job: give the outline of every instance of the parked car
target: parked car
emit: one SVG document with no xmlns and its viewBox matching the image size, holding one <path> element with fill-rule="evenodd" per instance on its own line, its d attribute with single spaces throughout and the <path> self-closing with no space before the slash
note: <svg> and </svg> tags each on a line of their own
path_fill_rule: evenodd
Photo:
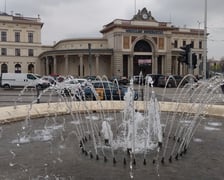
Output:
<svg viewBox="0 0 224 180">
<path fill-rule="evenodd" d="M 51 84 L 56 84 L 56 79 L 55 81 L 54 77 L 50 76 L 42 76 L 41 79 L 47 81 Z"/>
<path fill-rule="evenodd" d="M 88 80 L 89 81 L 93 81 L 97 79 L 97 76 L 85 76 L 84 78 Z"/>
<path fill-rule="evenodd" d="M 159 77 L 158 80 L 158 86 L 162 87 L 166 87 L 165 86 L 169 88 L 173 87 L 177 87 L 183 78 L 182 76 L 178 75 L 163 75 Z M 187 83 L 189 82 L 186 79 L 181 85 L 183 86 Z"/>
<path fill-rule="evenodd" d="M 144 84 L 144 77 L 143 76 L 135 75 L 133 77 L 133 83 L 136 84 Z"/>
<path fill-rule="evenodd" d="M 153 81 L 153 85 L 154 87 L 158 87 L 158 81 L 160 76 L 161 78 L 162 74 L 147 74 L 145 77 L 145 81 L 147 77 L 150 76 L 151 77 Z"/>
<path fill-rule="evenodd" d="M 98 98 L 101 100 L 123 100 L 126 92 L 127 92 L 128 88 L 124 86 L 118 86 L 114 83 L 110 81 L 93 81 L 91 82 L 92 86 L 88 86 L 84 88 L 84 91 L 86 99 L 91 99 L 96 100 L 96 95 L 98 95 Z M 138 99 L 138 95 L 136 91 L 134 99 L 136 100 Z"/>
<path fill-rule="evenodd" d="M 61 94 L 65 96 L 72 96 L 74 95 L 79 96 L 82 91 L 82 89 L 81 84 L 77 81 L 79 80 L 73 79 L 68 79 L 60 83 L 57 83 L 54 87 L 57 93 Z"/>
<path fill-rule="evenodd" d="M 82 79 L 80 78 L 75 78 L 75 82 L 76 81 L 81 84 L 82 87 L 87 86 L 88 82 L 88 80 L 83 78 Z"/>
<path fill-rule="evenodd" d="M 110 80 L 110 81 L 115 82 L 115 79 L 117 81 L 119 85 L 127 85 L 131 82 L 130 81 L 127 77 L 112 77 Z"/>
</svg>

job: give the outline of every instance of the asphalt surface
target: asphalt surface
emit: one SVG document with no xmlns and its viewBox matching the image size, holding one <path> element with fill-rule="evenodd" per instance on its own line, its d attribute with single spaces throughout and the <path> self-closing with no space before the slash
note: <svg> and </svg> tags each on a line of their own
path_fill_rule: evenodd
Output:
<svg viewBox="0 0 224 180">
<path fill-rule="evenodd" d="M 208 117 L 201 122 L 191 142 L 186 154 L 185 154 L 177 160 L 173 159 L 171 164 L 168 159 L 169 155 L 166 156 L 164 165 L 160 161 L 162 156 L 161 152 L 158 158 L 158 163 L 152 164 L 154 155 L 148 155 L 146 159 L 147 163 L 143 166 L 143 155 L 136 155 L 136 165 L 134 165 L 132 170 L 129 165 L 131 159 L 127 157 L 127 165 L 123 164 L 124 151 L 115 151 L 116 164 L 113 163 L 111 152 L 109 150 L 106 152 L 109 161 L 104 162 L 102 154 L 99 153 L 99 160 L 96 160 L 94 153 L 92 160 L 89 153 L 87 156 L 80 150 L 79 143 L 75 134 L 76 130 L 75 126 L 72 120 L 71 116 L 56 117 L 50 118 L 35 119 L 27 121 L 14 123 L 1 126 L 0 142 L 1 146 L 0 151 L 0 180 L 24 180 L 28 179 L 37 180 L 49 179 L 60 180 L 125 180 L 131 179 L 131 173 L 134 179 L 142 180 L 149 179 L 176 180 L 220 180 L 224 179 L 224 153 L 223 149 L 224 145 L 224 126 L 223 119 Z M 166 113 L 162 114 L 162 123 L 166 118 Z"/>
<path fill-rule="evenodd" d="M 0 107 L 7 106 L 12 106 L 17 105 L 28 104 L 32 102 L 37 100 L 38 94 L 36 90 L 31 88 L 26 89 L 25 91 L 22 89 L 17 88 L 13 89 L 6 89 L 0 88 Z M 154 90 L 156 94 L 157 99 L 160 101 L 177 101 L 179 97 L 181 97 L 181 101 L 189 101 L 188 97 L 191 95 L 185 97 L 185 99 L 182 98 L 184 96 L 179 96 L 180 94 L 180 89 L 177 93 L 175 88 L 167 88 L 164 92 L 164 88 L 154 87 Z M 50 90 L 45 92 L 41 91 L 39 93 L 41 94 L 41 98 L 39 100 L 40 104 L 41 103 L 57 102 L 63 100 L 63 97 L 61 96 L 53 90 Z M 224 106 L 224 101 L 223 97 L 221 99 L 219 95 L 223 96 L 224 95 L 222 93 L 218 93 L 213 95 L 214 97 L 214 102 L 219 104 L 223 104 Z M 139 96 L 139 100 L 142 100 L 144 97 L 144 90 L 143 92 L 144 87 L 140 87 L 136 85 L 134 87 L 136 91 L 137 91 Z M 197 98 L 196 96 L 195 99 Z"/>
</svg>

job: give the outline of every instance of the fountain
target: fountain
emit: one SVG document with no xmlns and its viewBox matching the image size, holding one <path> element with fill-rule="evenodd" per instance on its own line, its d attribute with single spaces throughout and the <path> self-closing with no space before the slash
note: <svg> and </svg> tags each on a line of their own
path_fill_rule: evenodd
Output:
<svg viewBox="0 0 224 180">
<path fill-rule="evenodd" d="M 223 77 L 215 77 L 206 82 L 188 87 L 178 88 L 170 102 L 159 102 L 155 94 L 152 78 L 147 77 L 144 89 L 144 101 L 134 101 L 134 86 L 132 80 L 125 96 L 124 101 L 102 101 L 95 97 L 96 101 L 84 101 L 76 95 L 65 97 L 60 94 L 57 102 L 51 102 L 51 98 L 55 92 L 50 88 L 45 90 L 39 94 L 38 98 L 51 89 L 49 102 L 44 104 L 36 104 L 36 99 L 26 106 L 16 106 L 11 109 L 8 108 L 8 119 L 18 120 L 19 116 L 15 115 L 20 113 L 20 119 L 25 121 L 18 122 L 11 124 L 2 125 L 0 131 L 0 142 L 5 147 L 1 149 L 2 159 L 0 167 L 2 173 L 0 179 L 78 179 L 88 178 L 105 179 L 111 176 L 117 179 L 144 179 L 148 177 L 154 178 L 159 176 L 164 179 L 178 179 L 184 175 L 192 177 L 182 169 L 186 163 L 190 165 L 188 172 L 190 172 L 195 168 L 192 162 L 194 162 L 196 167 L 201 166 L 200 162 L 195 162 L 196 157 L 203 157 L 202 162 L 207 162 L 205 157 L 209 155 L 209 150 L 202 151 L 203 148 L 213 146 L 213 148 L 218 147 L 218 152 L 216 160 L 217 165 L 223 166 L 222 160 L 217 157 L 223 154 L 219 147 L 224 144 L 222 142 L 214 143 L 216 136 L 223 137 L 223 124 L 220 118 L 205 118 L 209 114 L 216 116 L 224 116 L 223 109 L 220 105 L 214 105 L 218 99 L 224 98 L 220 88 L 223 84 Z M 205 135 L 204 131 L 212 130 L 217 132 L 211 138 L 206 134 L 207 139 L 202 139 Z M 202 175 L 194 170 L 195 177 L 211 177 L 208 172 L 204 171 Z M 165 97 L 167 89 L 165 87 L 162 99 Z M 216 170 L 217 174 L 216 177 L 221 176 L 220 171 Z M 97 97 L 97 91 L 93 94 Z M 209 143 L 202 143 L 207 140 Z M 40 118 L 38 121 L 34 118 Z M 21 97 L 23 92 L 18 96 Z M 209 168 L 213 169 L 206 163 Z"/>
</svg>

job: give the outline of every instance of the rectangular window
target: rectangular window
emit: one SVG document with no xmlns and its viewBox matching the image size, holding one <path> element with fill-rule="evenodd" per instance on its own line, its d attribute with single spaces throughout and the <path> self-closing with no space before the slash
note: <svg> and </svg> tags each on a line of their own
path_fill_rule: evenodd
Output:
<svg viewBox="0 0 224 180">
<path fill-rule="evenodd" d="M 33 43 L 33 34 L 34 33 L 30 32 L 28 34 L 28 41 L 29 43 Z"/>
<path fill-rule="evenodd" d="M 1 33 L 1 40 L 2 42 L 6 42 L 7 40 L 7 32 L 3 31 Z"/>
<path fill-rule="evenodd" d="M 15 32 L 15 42 L 20 42 L 20 32 Z"/>
<path fill-rule="evenodd" d="M 202 41 L 199 41 L 199 49 L 202 49 Z"/>
<path fill-rule="evenodd" d="M 183 40 L 183 46 L 186 46 L 186 42 L 187 41 Z"/>
<path fill-rule="evenodd" d="M 1 54 L 2 56 L 6 56 L 7 54 L 7 49 L 5 48 L 1 48 Z"/>
<path fill-rule="evenodd" d="M 15 51 L 15 56 L 20 56 L 20 49 L 16 48 Z"/>
<path fill-rule="evenodd" d="M 28 49 L 28 56 L 34 56 L 34 52 L 33 49 Z"/>
<path fill-rule="evenodd" d="M 202 54 L 199 54 L 199 59 L 202 59 Z"/>
<path fill-rule="evenodd" d="M 194 41 L 193 40 L 191 41 L 192 47 L 193 49 L 194 47 Z"/>
<path fill-rule="evenodd" d="M 129 45 L 129 37 L 127 36 L 125 37 L 123 37 L 123 48 L 125 49 L 129 49 L 130 48 Z"/>
<path fill-rule="evenodd" d="M 178 48 L 178 40 L 175 40 L 174 43 L 174 48 Z"/>
</svg>

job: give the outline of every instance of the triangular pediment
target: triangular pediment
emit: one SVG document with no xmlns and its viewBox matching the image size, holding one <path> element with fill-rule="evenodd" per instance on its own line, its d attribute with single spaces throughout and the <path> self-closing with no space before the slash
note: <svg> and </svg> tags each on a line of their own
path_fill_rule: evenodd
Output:
<svg viewBox="0 0 224 180">
<path fill-rule="evenodd" d="M 157 22 L 153 16 L 151 15 L 151 11 L 148 11 L 145 7 L 141 10 L 138 10 L 137 14 L 133 16 L 135 17 L 132 18 L 132 20 L 136 20 L 149 21 L 153 21 Z"/>
</svg>

